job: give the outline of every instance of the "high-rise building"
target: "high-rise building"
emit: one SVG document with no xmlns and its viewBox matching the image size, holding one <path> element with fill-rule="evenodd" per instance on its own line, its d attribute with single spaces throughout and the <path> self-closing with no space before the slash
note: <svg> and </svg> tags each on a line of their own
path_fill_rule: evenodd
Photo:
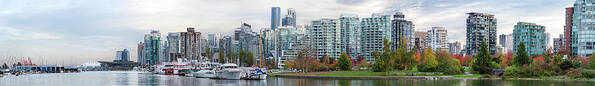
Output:
<svg viewBox="0 0 595 86">
<path fill-rule="evenodd" d="M 392 39 L 389 39 L 393 41 L 393 49 L 395 50 L 400 46 L 398 46 L 399 41 L 401 38 L 402 36 L 407 42 L 407 49 L 410 50 L 415 46 L 415 32 L 414 25 L 411 21 L 405 20 L 405 16 L 404 14 L 400 12 L 396 12 L 393 16 L 394 19 L 392 21 Z"/>
<path fill-rule="evenodd" d="M 207 41 L 208 43 L 208 47 L 210 51 L 210 52 L 214 53 L 218 52 L 219 48 L 219 42 L 221 38 L 221 34 L 217 33 L 212 33 L 207 35 L 208 37 Z"/>
<path fill-rule="evenodd" d="M 252 31 L 251 25 L 247 24 L 248 23 L 243 23 L 241 27 L 235 29 L 234 34 L 234 42 L 235 40 L 237 44 L 232 44 L 237 47 L 233 47 L 238 49 L 234 49 L 234 53 L 239 53 L 240 51 L 244 51 L 249 52 L 247 51 L 253 52 L 257 52 L 255 46 L 257 41 L 256 40 L 256 36 L 255 32 Z M 255 55 L 256 55 L 256 53 L 252 53 Z"/>
<path fill-rule="evenodd" d="M 565 54 L 572 54 L 572 47 L 571 49 L 572 43 L 572 32 L 573 20 L 574 7 L 567 7 L 569 8 L 565 8 L 565 18 L 564 35 L 562 39 L 561 37 L 562 43 L 560 50 L 561 49 L 560 53 L 561 52 L 563 52 Z"/>
<path fill-rule="evenodd" d="M 448 40 L 447 35 L 448 37 L 447 30 L 443 27 L 432 27 L 430 31 L 429 29 L 427 32 L 426 41 L 426 47 L 433 48 L 431 49 L 437 52 L 438 51 L 447 51 L 448 49 Z"/>
<path fill-rule="evenodd" d="M 499 43 L 501 44 L 499 44 L 502 48 L 503 46 L 503 52 L 510 52 L 508 51 L 512 52 L 514 44 L 513 46 L 513 38 L 512 34 L 502 34 L 500 35 L 499 36 Z"/>
<path fill-rule="evenodd" d="M 391 36 L 391 17 L 388 15 L 383 15 L 373 14 L 371 18 L 362 18 L 361 23 L 362 34 L 361 42 L 362 40 L 361 46 L 362 44 L 362 53 L 364 58 L 369 61 L 375 61 L 373 57 L 371 56 L 372 52 L 377 51 L 382 52 L 383 50 L 383 39 L 387 39 L 388 40 L 392 39 Z"/>
<path fill-rule="evenodd" d="M 168 58 L 169 61 L 177 61 L 178 58 L 182 58 L 181 49 L 180 50 L 181 33 L 179 32 L 174 32 L 172 33 L 168 33 L 167 38 L 167 44 L 165 51 L 166 49 L 167 53 L 165 57 Z"/>
<path fill-rule="evenodd" d="M 545 34 L 546 38 L 545 40 L 546 44 L 545 42 L 546 47 L 547 48 L 545 49 L 550 48 L 551 40 L 550 42 L 551 37 L 550 39 L 550 33 L 546 32 Z M 550 51 L 549 53 L 551 53 Z"/>
<path fill-rule="evenodd" d="M 572 52 L 573 56 L 580 56 L 585 57 L 590 56 L 594 51 L 595 53 L 595 38 L 591 37 L 595 34 L 595 21 L 593 20 L 595 17 L 595 5 L 595 0 L 576 0 L 574 4 L 574 7 L 572 17 L 572 27 L 571 40 Z"/>
<path fill-rule="evenodd" d="M 137 44 L 137 61 L 139 64 L 140 65 L 144 65 L 147 64 L 143 62 L 145 62 L 144 57 L 145 53 L 144 55 L 144 43 L 143 42 L 139 42 L 139 44 Z"/>
<path fill-rule="evenodd" d="M 144 39 L 144 47 L 143 63 L 147 64 L 148 65 L 153 65 L 158 64 L 160 63 L 159 59 L 160 59 L 159 55 L 160 57 L 161 39 L 161 35 L 159 31 L 154 30 L 149 33 L 151 34 L 145 34 Z"/>
<path fill-rule="evenodd" d="M 180 48 L 182 56 L 185 60 L 201 60 L 204 58 L 200 58 L 201 48 L 201 33 L 194 30 L 196 29 L 192 27 L 188 27 L 187 30 L 187 32 L 182 32 L 180 33 L 181 37 L 180 44 Z"/>
<path fill-rule="evenodd" d="M 327 56 L 332 59 L 338 58 L 341 52 L 340 45 L 341 35 L 340 37 L 341 27 L 340 28 L 341 23 L 340 20 L 336 19 L 319 19 L 321 20 L 316 20 L 311 22 L 311 24 L 308 28 L 309 37 L 313 38 L 312 39 L 311 43 L 314 50 L 315 56 L 316 58 L 320 58 L 327 57 Z"/>
<path fill-rule="evenodd" d="M 520 44 L 522 41 L 525 45 L 526 51 L 529 55 L 541 55 L 546 49 L 546 41 L 545 26 L 535 24 L 535 23 L 522 22 L 518 22 L 514 27 L 513 33 L 514 41 L 514 52 L 517 52 Z"/>
<path fill-rule="evenodd" d="M 128 62 L 129 60 L 129 51 L 126 49 L 121 50 L 123 51 L 116 51 L 116 57 L 114 61 L 115 62 Z"/>
<path fill-rule="evenodd" d="M 341 16 L 339 19 L 341 23 L 341 27 L 340 25 L 341 31 L 340 33 L 341 37 L 341 44 L 340 42 L 341 48 L 341 52 L 344 52 L 348 54 L 352 59 L 356 59 L 361 53 L 361 44 L 360 46 L 361 38 L 361 23 L 360 18 L 355 14 L 341 14 Z"/>
<path fill-rule="evenodd" d="M 282 26 L 289 26 L 296 27 L 296 12 L 294 8 L 289 8 L 287 11 L 287 13 L 283 19 L 282 20 Z"/>
<path fill-rule="evenodd" d="M 484 42 L 488 45 L 488 49 L 490 53 L 492 55 L 496 53 L 496 44 L 497 36 L 496 38 L 497 30 L 497 21 L 493 14 L 481 13 L 472 12 L 470 13 L 466 13 L 469 15 L 466 21 L 467 24 L 466 29 L 466 47 L 465 45 L 466 54 L 475 55 L 479 50 L 481 46 L 482 42 Z"/>
<path fill-rule="evenodd" d="M 554 38 L 553 41 L 553 50 L 552 48 L 553 52 L 554 53 L 556 54 L 560 52 L 563 45 L 563 40 L 562 39 L 564 38 L 564 34 L 560 34 L 558 38 Z"/>
<path fill-rule="evenodd" d="M 414 47 L 417 47 L 420 51 L 426 48 L 425 45 L 426 47 L 425 43 L 426 45 L 426 38 L 427 32 L 425 31 L 415 31 L 414 42 Z"/>
<path fill-rule="evenodd" d="M 456 41 L 455 42 L 449 43 L 448 44 L 448 50 L 451 54 L 455 55 L 453 54 L 460 54 L 461 49 L 461 45 L 460 42 Z"/>
<path fill-rule="evenodd" d="M 280 7 L 272 7 L 271 10 L 271 27 L 269 27 L 273 30 L 275 30 L 279 25 L 280 27 Z"/>
<path fill-rule="evenodd" d="M 279 36 L 280 37 L 278 43 L 280 48 L 278 49 L 282 51 L 279 51 L 280 54 L 281 52 L 281 56 L 279 59 L 278 63 L 279 68 L 283 68 L 284 66 L 285 61 L 290 60 L 295 60 L 297 57 L 300 51 L 305 48 L 310 46 L 309 43 L 310 43 L 310 39 L 306 38 L 306 34 L 303 32 L 302 32 L 295 30 L 297 28 L 292 28 L 286 27 L 288 28 L 281 27 L 277 29 Z"/>
<path fill-rule="evenodd" d="M 226 58 L 230 56 L 233 51 L 234 47 L 233 49 L 232 40 L 233 40 L 231 36 L 224 36 L 222 37 L 224 38 L 220 39 L 219 43 L 220 41 L 220 45 L 219 49 L 222 50 L 219 52 L 223 52 L 224 57 L 226 57 Z M 217 57 L 217 61 L 221 60 L 225 60 L 223 59 L 218 59 Z"/>
</svg>

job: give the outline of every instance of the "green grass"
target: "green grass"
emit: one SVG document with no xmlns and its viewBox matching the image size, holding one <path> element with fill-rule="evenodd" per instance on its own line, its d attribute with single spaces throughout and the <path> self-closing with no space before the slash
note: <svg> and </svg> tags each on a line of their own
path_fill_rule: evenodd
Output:
<svg viewBox="0 0 595 86">
<path fill-rule="evenodd" d="M 464 74 L 460 74 L 462 75 L 453 75 L 454 78 L 480 78 L 485 76 L 481 74 L 474 74 L 470 75 Z"/>
<path fill-rule="evenodd" d="M 316 76 L 385 76 L 387 75 L 386 72 L 382 72 L 364 71 L 334 71 L 336 72 L 332 72 L 324 74 L 319 74 Z M 407 76 L 405 75 L 397 75 L 394 73 L 415 73 L 419 74 L 420 73 L 425 73 L 423 72 L 418 72 L 415 70 L 410 70 L 406 71 L 392 71 L 388 73 L 392 76 Z M 428 75 L 422 75 L 425 76 L 448 76 L 445 74 L 430 74 Z"/>
</svg>

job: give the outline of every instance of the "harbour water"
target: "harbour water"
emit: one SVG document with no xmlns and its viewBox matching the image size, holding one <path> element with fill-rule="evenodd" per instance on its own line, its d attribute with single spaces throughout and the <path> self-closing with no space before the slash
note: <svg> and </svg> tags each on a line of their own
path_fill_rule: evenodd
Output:
<svg viewBox="0 0 595 86">
<path fill-rule="evenodd" d="M 127 71 L 103 71 L 99 72 L 64 73 L 32 74 L 17 76 L 8 76 L 0 77 L 0 86 L 135 86 L 139 85 L 143 86 L 147 85 L 154 86 L 553 86 L 595 86 L 595 82 L 589 81 L 574 81 L 552 80 L 335 80 L 313 79 L 302 79 L 286 78 L 270 77 L 266 80 L 216 80 L 204 78 L 197 78 L 172 75 L 159 75 L 150 73 Z"/>
</svg>

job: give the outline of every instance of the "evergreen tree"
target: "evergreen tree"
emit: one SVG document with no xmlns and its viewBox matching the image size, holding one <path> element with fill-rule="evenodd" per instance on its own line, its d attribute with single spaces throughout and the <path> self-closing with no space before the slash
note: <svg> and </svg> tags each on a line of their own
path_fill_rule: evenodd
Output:
<svg viewBox="0 0 595 86">
<path fill-rule="evenodd" d="M 526 49 L 524 44 L 522 41 L 517 49 L 517 53 L 514 59 L 513 60 L 513 64 L 516 66 L 524 66 L 522 65 L 530 64 L 531 62 L 531 61 L 528 54 L 527 53 L 525 49 Z"/>
<path fill-rule="evenodd" d="M 338 64 L 339 69 L 344 70 L 350 70 L 352 65 L 351 66 L 351 61 L 349 56 L 345 53 L 342 53 L 339 59 Z"/>
<path fill-rule="evenodd" d="M 480 50 L 476 56 L 475 57 L 475 61 L 473 63 L 472 67 L 473 71 L 477 72 L 481 74 L 488 74 L 492 72 L 492 66 L 491 68 L 492 60 L 489 54 L 488 50 L 487 45 L 484 40 L 481 45 Z"/>
<path fill-rule="evenodd" d="M 224 53 L 226 53 L 222 50 L 219 51 L 219 56 L 218 63 L 224 63 L 225 56 Z"/>
</svg>

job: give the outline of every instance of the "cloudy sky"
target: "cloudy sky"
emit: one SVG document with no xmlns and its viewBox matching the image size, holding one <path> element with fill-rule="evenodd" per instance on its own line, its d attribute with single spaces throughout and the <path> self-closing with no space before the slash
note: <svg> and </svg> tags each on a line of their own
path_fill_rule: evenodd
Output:
<svg viewBox="0 0 595 86">
<path fill-rule="evenodd" d="M 221 33 L 225 35 L 231 34 L 233 28 L 239 27 L 242 22 L 250 23 L 257 28 L 266 28 L 270 23 L 270 7 L 280 6 L 284 15 L 287 8 L 295 8 L 298 17 L 297 21 L 298 25 L 304 25 L 313 20 L 324 18 L 336 18 L 343 13 L 357 14 L 361 17 L 369 17 L 373 13 L 392 13 L 400 11 L 405 13 L 406 18 L 414 22 L 416 30 L 424 31 L 433 26 L 440 26 L 448 28 L 449 40 L 464 42 L 465 36 L 465 20 L 467 12 L 481 12 L 494 14 L 498 21 L 498 34 L 512 34 L 513 25 L 520 21 L 531 22 L 546 26 L 546 31 L 551 33 L 553 38 L 562 33 L 564 18 L 564 8 L 572 6 L 573 0 L 0 0 L 0 64 L 5 62 L 20 61 L 20 58 L 9 58 L 5 56 L 22 56 L 31 57 L 34 63 L 41 64 L 79 64 L 101 60 L 113 60 L 115 56 L 115 51 L 125 48 L 131 50 L 131 59 L 136 61 L 136 44 L 143 39 L 143 35 L 152 30 L 159 30 L 163 34 L 170 32 L 184 31 L 186 27 L 194 27 L 204 33 Z"/>
</svg>

